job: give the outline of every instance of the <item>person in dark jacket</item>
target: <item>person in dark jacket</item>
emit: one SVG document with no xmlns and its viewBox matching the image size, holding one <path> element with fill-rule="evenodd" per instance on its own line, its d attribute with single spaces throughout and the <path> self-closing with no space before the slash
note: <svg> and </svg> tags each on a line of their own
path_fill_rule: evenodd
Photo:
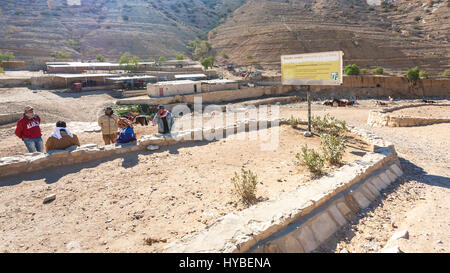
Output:
<svg viewBox="0 0 450 273">
<path fill-rule="evenodd" d="M 27 148 L 29 153 L 40 152 L 44 152 L 44 144 L 42 138 L 42 133 L 40 128 L 40 124 L 41 120 L 39 116 L 34 113 L 34 109 L 30 106 L 25 106 L 23 117 L 17 122 L 17 125 L 15 131 L 15 135 L 21 139 L 22 139 L 25 144 Z"/>
<path fill-rule="evenodd" d="M 118 128 L 119 126 L 117 143 L 119 144 L 123 144 L 138 140 L 137 139 L 136 136 L 134 132 L 133 127 L 131 123 L 128 119 L 124 118 L 120 118 L 118 121 Z"/>
<path fill-rule="evenodd" d="M 54 150 L 63 150 L 70 147 L 75 146 L 80 146 L 80 143 L 78 138 L 77 135 L 71 133 L 66 127 L 66 123 L 63 121 L 58 121 L 55 128 L 53 133 L 47 140 L 45 144 L 45 148 L 46 152 L 48 152 Z"/>
</svg>

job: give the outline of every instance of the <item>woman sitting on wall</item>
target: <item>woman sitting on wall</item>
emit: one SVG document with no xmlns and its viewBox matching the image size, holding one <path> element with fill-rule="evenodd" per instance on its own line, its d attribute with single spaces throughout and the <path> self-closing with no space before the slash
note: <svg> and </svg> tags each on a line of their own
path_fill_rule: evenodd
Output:
<svg viewBox="0 0 450 273">
<path fill-rule="evenodd" d="M 133 127 L 131 123 L 128 119 L 124 118 L 120 118 L 118 122 L 118 128 L 119 126 L 118 134 L 119 136 L 117 142 L 119 144 L 123 144 L 138 140 L 137 139 L 136 136 L 134 132 Z"/>
<path fill-rule="evenodd" d="M 55 150 L 63 150 L 73 146 L 80 146 L 80 143 L 78 138 L 77 135 L 71 133 L 66 127 L 66 123 L 63 121 L 58 121 L 55 128 L 53 133 L 47 140 L 45 144 L 45 148 L 46 152 L 49 152 Z"/>
</svg>

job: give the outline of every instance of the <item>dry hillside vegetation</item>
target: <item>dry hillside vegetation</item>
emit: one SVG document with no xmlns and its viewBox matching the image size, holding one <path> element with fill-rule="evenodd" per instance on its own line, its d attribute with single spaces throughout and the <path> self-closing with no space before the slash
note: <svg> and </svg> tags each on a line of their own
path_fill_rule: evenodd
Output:
<svg viewBox="0 0 450 273">
<path fill-rule="evenodd" d="M 370 6 L 364 1 L 342 0 L 293 0 L 287 1 L 265 0 L 250 0 L 228 17 L 226 23 L 211 31 L 209 36 L 213 49 L 220 61 L 241 64 L 260 64 L 267 67 L 279 67 L 280 55 L 337 50 L 343 50 L 345 54 L 344 58 L 347 63 L 355 63 L 364 68 L 373 68 L 381 66 L 391 71 L 405 71 L 409 68 L 416 66 L 431 73 L 440 74 L 447 68 L 450 55 L 449 32 L 450 21 L 449 16 L 450 9 L 447 1 L 431 1 L 401 0 L 379 6 Z M 220 53 L 227 52 L 228 59 L 224 59 Z M 253 60 L 246 59 L 248 55 L 253 56 Z"/>
</svg>

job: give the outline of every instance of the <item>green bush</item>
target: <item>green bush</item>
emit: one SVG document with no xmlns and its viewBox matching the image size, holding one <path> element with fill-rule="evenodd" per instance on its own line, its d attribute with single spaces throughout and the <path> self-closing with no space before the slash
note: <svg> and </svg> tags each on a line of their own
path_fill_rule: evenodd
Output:
<svg viewBox="0 0 450 273">
<path fill-rule="evenodd" d="M 292 125 L 290 126 L 294 127 L 299 124 L 300 124 L 301 120 L 293 117 L 294 116 L 291 116 L 288 121 L 289 125 Z"/>
<path fill-rule="evenodd" d="M 136 56 L 132 56 L 129 52 L 125 52 L 120 58 L 119 63 L 119 67 L 123 68 L 125 70 L 129 71 L 133 71 L 137 69 L 139 64 L 139 58 Z"/>
<path fill-rule="evenodd" d="M 384 73 L 384 69 L 382 67 L 378 67 L 373 70 L 372 71 L 373 75 L 374 74 L 382 75 Z"/>
<path fill-rule="evenodd" d="M 367 69 L 363 69 L 359 72 L 361 72 L 361 74 L 368 74 L 368 73 Z"/>
<path fill-rule="evenodd" d="M 4 54 L 1 50 L 0 53 L 0 62 L 5 61 L 10 61 L 14 59 L 15 58 L 14 54 L 10 52 L 5 52 Z"/>
<path fill-rule="evenodd" d="M 420 72 L 419 73 L 419 77 L 422 78 L 428 79 L 429 75 L 426 71 L 422 71 Z"/>
<path fill-rule="evenodd" d="M 300 162 L 301 165 L 307 167 L 308 170 L 315 175 L 321 175 L 323 172 L 324 162 L 324 158 L 318 153 L 313 149 L 309 150 L 306 145 L 302 147 L 302 152 L 297 154 L 296 157 Z"/>
<path fill-rule="evenodd" d="M 5 73 L 2 67 L 0 67 L 0 74 L 4 74 Z"/>
<path fill-rule="evenodd" d="M 321 116 L 312 116 L 311 120 L 311 124 L 314 130 L 320 134 L 330 134 L 336 136 L 343 135 L 346 130 L 347 130 L 347 126 L 345 121 L 338 120 L 334 117 L 328 114 L 327 114 L 322 118 L 319 117 Z"/>
<path fill-rule="evenodd" d="M 184 55 L 180 53 L 180 55 L 179 53 L 176 57 L 176 60 L 184 60 L 185 59 Z"/>
<path fill-rule="evenodd" d="M 346 147 L 344 137 L 340 135 L 337 136 L 329 134 L 322 134 L 321 137 L 321 145 L 324 159 L 328 162 L 333 165 L 341 165 L 342 163 L 342 158 Z"/>
<path fill-rule="evenodd" d="M 360 73 L 360 68 L 355 64 L 350 64 L 352 65 L 347 65 L 344 70 L 344 74 L 347 75 L 359 75 Z"/>
<path fill-rule="evenodd" d="M 445 76 L 450 77 L 450 69 L 446 69 L 443 73 L 442 75 Z"/>
<path fill-rule="evenodd" d="M 257 175 L 250 171 L 251 170 L 246 170 L 242 167 L 240 176 L 236 171 L 235 176 L 231 179 L 233 183 L 235 191 L 239 194 L 245 204 L 253 204 L 256 200 L 256 187 L 258 183 Z"/>
<path fill-rule="evenodd" d="M 417 81 L 419 79 L 420 75 L 420 71 L 419 67 L 414 67 L 416 68 L 412 68 L 407 71 L 406 76 L 407 79 L 413 81 Z"/>
<path fill-rule="evenodd" d="M 158 62 L 164 62 L 168 60 L 165 58 L 165 57 L 161 56 L 158 60 Z"/>
<path fill-rule="evenodd" d="M 96 60 L 100 62 L 105 62 L 105 57 L 102 55 L 100 54 L 96 56 Z"/>
<path fill-rule="evenodd" d="M 212 57 L 205 58 L 201 61 L 201 65 L 205 68 L 206 71 L 208 68 L 212 68 L 214 64 L 214 57 L 210 56 Z"/>
<path fill-rule="evenodd" d="M 51 52 L 51 56 L 57 59 L 61 59 L 70 58 L 71 55 L 69 53 L 65 53 L 60 51 L 52 53 Z"/>
</svg>

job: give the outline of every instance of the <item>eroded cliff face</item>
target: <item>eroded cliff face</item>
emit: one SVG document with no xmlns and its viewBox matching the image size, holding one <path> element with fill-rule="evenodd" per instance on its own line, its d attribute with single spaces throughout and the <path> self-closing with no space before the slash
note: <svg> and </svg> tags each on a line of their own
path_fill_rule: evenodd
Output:
<svg viewBox="0 0 450 273">
<path fill-rule="evenodd" d="M 209 39 L 219 61 L 240 64 L 247 64 L 246 55 L 254 56 L 252 62 L 269 67 L 279 67 L 280 55 L 335 50 L 344 50 L 346 63 L 355 63 L 365 68 L 380 66 L 398 72 L 417 66 L 431 73 L 440 73 L 449 66 L 450 50 L 449 20 L 450 9 L 447 1 L 411 1 L 401 0 L 385 2 L 381 1 L 325 0 L 291 0 L 287 1 L 275 0 L 249 0 L 229 17 L 225 23 L 210 32 Z M 225 51 L 229 59 L 224 59 L 220 53 Z"/>
<path fill-rule="evenodd" d="M 225 13 L 230 13 L 246 0 L 104 0 L 1 0 L 0 5 L 0 50 L 13 52 L 19 59 L 44 58 L 49 58 L 51 53 L 58 51 L 70 53 L 73 58 L 91 58 L 98 54 L 117 59 L 123 53 L 128 51 L 143 58 L 165 56 L 172 56 L 185 51 L 185 44 L 190 40 L 216 26 Z"/>
</svg>

